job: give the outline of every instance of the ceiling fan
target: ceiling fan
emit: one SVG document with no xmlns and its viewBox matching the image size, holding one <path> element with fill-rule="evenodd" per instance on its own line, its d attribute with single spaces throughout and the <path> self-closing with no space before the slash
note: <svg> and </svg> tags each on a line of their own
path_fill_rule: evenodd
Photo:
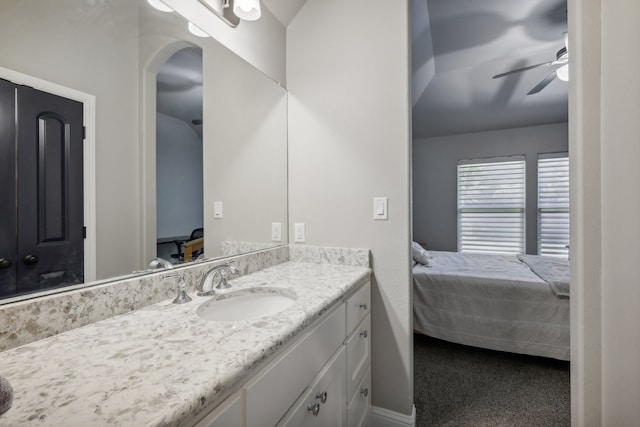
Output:
<svg viewBox="0 0 640 427">
<path fill-rule="evenodd" d="M 556 59 L 554 60 L 543 63 L 517 69 L 493 76 L 493 79 L 495 79 L 511 75 L 525 71 L 541 67 L 556 66 L 560 66 L 547 75 L 546 77 L 527 93 L 527 95 L 532 95 L 538 93 L 554 80 L 556 77 L 563 81 L 568 81 L 568 62 L 569 58 L 568 45 L 568 32 L 563 33 L 565 46 L 556 53 Z"/>
</svg>

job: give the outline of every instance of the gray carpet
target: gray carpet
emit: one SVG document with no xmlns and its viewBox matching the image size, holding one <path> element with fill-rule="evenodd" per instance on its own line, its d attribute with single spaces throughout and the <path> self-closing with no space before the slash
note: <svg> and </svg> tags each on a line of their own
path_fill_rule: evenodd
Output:
<svg viewBox="0 0 640 427">
<path fill-rule="evenodd" d="M 414 347 L 416 424 L 420 427 L 453 426 L 522 426 L 533 427 L 570 426 L 570 390 L 569 363 L 551 359 L 513 354 L 469 347 L 434 339 L 423 335 L 414 334 Z"/>
</svg>

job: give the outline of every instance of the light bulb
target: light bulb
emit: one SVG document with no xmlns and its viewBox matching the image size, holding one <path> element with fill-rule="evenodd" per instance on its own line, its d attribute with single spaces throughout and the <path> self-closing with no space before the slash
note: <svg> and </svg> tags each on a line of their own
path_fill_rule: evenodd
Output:
<svg viewBox="0 0 640 427">
<path fill-rule="evenodd" d="M 234 14 L 241 19 L 248 21 L 254 21 L 260 18 L 261 14 L 261 8 L 259 0 L 235 0 L 233 10 Z"/>
<path fill-rule="evenodd" d="M 160 0 L 147 0 L 148 4 L 152 6 L 154 8 L 160 11 L 165 12 L 173 12 L 173 9 Z"/>
<path fill-rule="evenodd" d="M 566 82 L 569 80 L 569 68 L 568 70 L 569 65 L 565 64 L 556 70 L 556 74 L 559 79 Z"/>
<path fill-rule="evenodd" d="M 209 37 L 209 35 L 204 31 L 191 22 L 188 22 L 188 28 L 189 32 L 195 36 L 203 38 Z"/>
</svg>

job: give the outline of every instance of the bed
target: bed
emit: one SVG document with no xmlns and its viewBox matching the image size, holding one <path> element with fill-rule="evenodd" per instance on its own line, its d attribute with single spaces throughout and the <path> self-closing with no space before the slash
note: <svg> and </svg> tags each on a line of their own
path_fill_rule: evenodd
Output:
<svg viewBox="0 0 640 427">
<path fill-rule="evenodd" d="M 496 350 L 568 360 L 570 355 L 569 330 L 569 276 L 568 261 L 530 255 L 509 256 L 435 251 L 430 250 L 423 263 L 415 263 L 413 270 L 414 329 L 429 336 L 457 343 Z"/>
</svg>

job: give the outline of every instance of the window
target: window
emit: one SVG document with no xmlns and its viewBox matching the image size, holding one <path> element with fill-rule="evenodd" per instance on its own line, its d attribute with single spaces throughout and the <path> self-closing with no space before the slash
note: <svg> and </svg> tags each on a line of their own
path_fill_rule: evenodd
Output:
<svg viewBox="0 0 640 427">
<path fill-rule="evenodd" d="M 569 230 L 569 160 L 566 153 L 549 155 L 540 155 L 538 159 L 538 251 L 540 255 L 568 258 Z"/>
<path fill-rule="evenodd" d="M 506 158 L 484 159 L 479 161 L 467 160 L 460 161 L 457 168 L 458 180 L 458 251 L 463 252 L 511 254 L 524 253 L 525 245 L 525 165 L 524 156 Z"/>
</svg>

